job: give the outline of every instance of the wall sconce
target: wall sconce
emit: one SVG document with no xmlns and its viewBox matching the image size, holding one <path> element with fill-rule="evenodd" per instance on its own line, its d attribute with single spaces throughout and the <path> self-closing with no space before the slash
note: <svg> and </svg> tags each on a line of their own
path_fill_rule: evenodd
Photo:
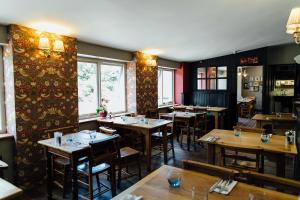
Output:
<svg viewBox="0 0 300 200">
<path fill-rule="evenodd" d="M 63 41 L 59 40 L 55 40 L 53 46 L 53 51 L 60 52 L 64 52 L 65 50 L 64 51 L 64 46 Z"/>
<path fill-rule="evenodd" d="M 246 77 L 247 77 L 248 73 L 247 75 L 246 68 L 243 72 L 243 76 Z"/>
<path fill-rule="evenodd" d="M 39 43 L 39 49 L 41 49 L 47 57 L 50 57 L 51 51 L 51 47 L 50 42 L 48 38 L 44 36 L 42 36 L 41 38 L 40 36 Z M 64 44 L 62 40 L 55 40 L 53 44 L 53 51 L 61 53 L 65 51 L 64 48 Z"/>
<path fill-rule="evenodd" d="M 296 44 L 300 44 L 300 7 L 297 7 L 292 9 L 286 26 L 286 33 L 291 34 L 294 36 L 295 42 Z"/>
</svg>

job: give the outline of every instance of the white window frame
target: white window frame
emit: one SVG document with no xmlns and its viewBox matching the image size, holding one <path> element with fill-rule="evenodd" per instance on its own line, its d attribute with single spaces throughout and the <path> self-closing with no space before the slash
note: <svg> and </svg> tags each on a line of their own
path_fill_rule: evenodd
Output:
<svg viewBox="0 0 300 200">
<path fill-rule="evenodd" d="M 125 98 L 124 96 L 125 106 L 125 110 L 123 111 L 119 111 L 111 114 L 118 114 L 127 112 L 127 107 L 126 88 L 126 63 L 124 62 L 122 62 L 107 60 L 92 58 L 78 57 L 77 62 L 77 63 L 80 62 L 93 63 L 97 64 L 97 73 L 96 71 L 97 77 L 97 89 L 96 87 L 97 93 L 97 107 L 98 105 L 99 107 L 102 96 L 101 89 L 101 65 L 105 64 L 106 65 L 121 66 L 124 74 L 124 86 L 125 92 L 124 90 Z M 95 109 L 95 113 L 86 114 L 80 115 L 79 113 L 79 119 L 86 119 L 96 117 L 98 116 L 96 112 L 96 107 Z M 78 93 L 79 91 L 79 86 L 78 88 Z"/>
<path fill-rule="evenodd" d="M 167 104 L 163 102 L 163 99 L 162 102 L 164 103 L 160 104 L 159 103 L 158 101 L 158 107 L 161 107 L 169 105 L 173 105 L 174 103 L 174 97 L 175 99 L 174 95 L 175 91 L 174 93 L 175 87 L 174 88 L 175 82 L 174 84 L 175 80 L 175 70 L 173 69 L 161 66 L 158 66 L 158 70 L 161 70 L 162 71 L 161 76 L 162 74 L 162 89 L 161 93 L 162 99 L 164 98 L 163 95 L 164 94 L 163 89 L 164 82 L 163 79 L 163 71 L 168 71 L 172 72 L 172 102 L 171 102 Z"/>
<path fill-rule="evenodd" d="M 2 129 L 0 129 L 0 133 L 6 133 L 6 117 L 5 112 L 6 114 L 5 107 L 5 103 L 4 82 L 4 68 L 3 53 L 3 49 L 1 45 L 0 47 L 0 94 L 0 109 L 1 119 L 2 119 L 0 123 L 1 123 L 2 127 Z"/>
</svg>

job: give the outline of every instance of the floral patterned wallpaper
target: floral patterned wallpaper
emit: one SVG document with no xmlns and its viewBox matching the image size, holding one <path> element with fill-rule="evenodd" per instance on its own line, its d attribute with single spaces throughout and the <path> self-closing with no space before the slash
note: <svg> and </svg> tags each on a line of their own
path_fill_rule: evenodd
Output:
<svg viewBox="0 0 300 200">
<path fill-rule="evenodd" d="M 36 141 L 47 137 L 46 130 L 70 126 L 78 127 L 77 58 L 77 40 L 74 38 L 62 36 L 50 33 L 42 33 L 36 30 L 16 25 L 11 25 L 10 30 L 9 46 L 5 50 L 4 58 L 6 71 L 11 73 L 6 74 L 5 78 L 6 86 L 6 103 L 11 110 L 8 110 L 8 131 L 16 135 L 16 154 L 17 176 L 18 184 L 23 188 L 28 188 L 32 187 L 34 183 L 42 182 L 46 171 L 43 148 Z M 42 35 L 48 37 L 51 44 L 57 37 L 64 42 L 65 52 L 59 53 L 52 51 L 49 58 L 42 50 L 38 49 L 39 37 Z"/>
<path fill-rule="evenodd" d="M 139 52 L 136 55 L 136 61 L 137 59 L 136 66 L 136 99 L 137 113 L 140 114 L 144 114 L 149 110 L 153 110 L 158 108 L 158 67 L 156 66 L 147 66 L 147 65 L 144 61 L 143 54 Z"/>
</svg>

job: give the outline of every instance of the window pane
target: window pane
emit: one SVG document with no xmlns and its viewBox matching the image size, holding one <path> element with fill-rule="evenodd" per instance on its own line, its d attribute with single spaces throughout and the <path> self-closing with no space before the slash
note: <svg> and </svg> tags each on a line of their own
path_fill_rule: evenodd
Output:
<svg viewBox="0 0 300 200">
<path fill-rule="evenodd" d="M 98 105 L 97 83 L 97 63 L 79 62 L 78 63 L 78 86 L 79 106 L 79 115 L 82 115 L 96 113 L 96 109 Z"/>
<path fill-rule="evenodd" d="M 210 78 L 216 78 L 216 67 L 208 67 L 207 73 L 207 77 Z"/>
<path fill-rule="evenodd" d="M 227 67 L 225 66 L 221 67 L 218 67 L 218 77 L 221 78 L 226 78 L 227 76 Z"/>
<path fill-rule="evenodd" d="M 227 88 L 227 79 L 218 79 L 218 90 L 226 90 Z"/>
<path fill-rule="evenodd" d="M 163 104 L 162 95 L 163 97 L 162 90 L 162 71 L 160 68 L 158 71 L 158 105 L 162 105 Z"/>
<path fill-rule="evenodd" d="M 165 70 L 163 70 L 163 103 L 168 104 L 168 103 L 172 103 L 173 101 L 173 71 Z"/>
<path fill-rule="evenodd" d="M 206 78 L 206 68 L 198 68 L 197 71 L 197 78 Z"/>
<path fill-rule="evenodd" d="M 107 106 L 107 111 L 110 112 L 114 113 L 119 112 L 124 112 L 126 111 L 125 104 L 125 91 L 124 66 L 119 64 L 102 64 L 101 67 L 101 98 L 103 98 L 108 101 Z"/>
<path fill-rule="evenodd" d="M 207 84 L 207 89 L 211 90 L 215 90 L 216 88 L 216 79 L 208 79 L 207 82 L 208 86 Z"/>
<path fill-rule="evenodd" d="M 206 88 L 206 79 L 198 79 L 198 90 L 205 90 Z"/>
</svg>

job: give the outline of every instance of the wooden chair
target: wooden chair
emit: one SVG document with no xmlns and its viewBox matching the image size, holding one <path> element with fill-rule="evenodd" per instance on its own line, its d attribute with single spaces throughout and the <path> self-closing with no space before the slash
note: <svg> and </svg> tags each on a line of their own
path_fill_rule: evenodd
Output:
<svg viewBox="0 0 300 200">
<path fill-rule="evenodd" d="M 67 188 L 69 180 L 70 181 L 69 177 L 70 169 L 70 161 L 69 159 L 57 156 L 54 156 L 53 159 L 53 166 L 52 170 L 53 178 L 53 183 L 57 186 L 62 189 L 63 194 L 63 198 L 67 197 L 66 196 Z M 43 131 L 47 134 L 48 139 L 49 138 L 53 138 L 54 136 L 54 132 L 61 132 L 64 134 L 63 135 L 76 132 L 77 131 L 77 127 L 73 126 L 67 126 L 65 127 L 57 128 Z"/>
<path fill-rule="evenodd" d="M 117 172 L 118 170 L 118 188 L 120 188 L 121 182 L 122 179 L 126 179 L 131 177 L 134 176 L 138 176 L 140 180 L 141 178 L 141 169 L 140 152 L 130 147 L 126 146 L 121 148 L 120 149 L 120 156 L 118 159 L 117 168 L 118 166 Z M 114 135 L 117 131 L 114 129 L 109 128 L 105 127 L 100 127 L 100 132 L 101 132 L 108 135 Z M 129 173 L 128 167 L 130 166 L 137 166 L 138 168 L 138 172 L 137 174 L 133 173 Z M 126 168 L 126 171 L 123 170 L 123 168 Z M 121 175 L 123 174 L 127 176 L 125 176 Z"/>
<path fill-rule="evenodd" d="M 173 107 L 174 111 L 181 112 L 185 112 L 186 111 L 186 107 L 184 106 L 175 106 Z"/>
<path fill-rule="evenodd" d="M 258 171 L 263 172 L 264 168 L 264 158 L 261 150 L 256 150 L 250 148 L 248 151 L 247 148 L 230 148 L 226 147 L 221 149 L 221 164 L 222 166 L 226 166 L 226 158 L 231 158 L 232 162 L 229 166 L 234 168 L 241 169 L 246 169 Z M 258 128 L 254 128 L 242 126 L 234 126 L 233 129 L 239 129 L 243 132 L 255 133 L 259 133 L 261 134 L 265 133 L 265 129 Z"/>
<path fill-rule="evenodd" d="M 233 129 L 241 129 L 242 132 L 248 132 L 257 133 L 261 133 L 261 134 L 265 133 L 266 130 L 262 128 L 255 128 L 243 126 L 233 126 Z"/>
<path fill-rule="evenodd" d="M 244 117 L 249 118 L 251 117 L 251 114 L 253 106 L 251 103 L 242 103 L 240 106 L 240 117 Z"/>
<path fill-rule="evenodd" d="M 90 152 L 88 156 L 88 161 L 78 166 L 78 173 L 79 177 L 78 182 L 88 187 L 89 199 L 84 195 L 80 194 L 80 198 L 87 199 L 93 200 L 95 196 L 96 197 L 110 190 L 111 190 L 113 198 L 116 194 L 116 188 L 115 169 L 115 165 L 117 161 L 120 156 L 119 139 L 119 135 L 115 134 L 106 139 L 98 141 L 94 141 L 90 143 Z M 110 179 L 111 188 L 108 187 L 100 182 L 99 175 L 104 172 L 108 172 Z M 98 189 L 98 193 L 94 194 L 93 179 L 94 175 L 96 177 Z M 88 183 L 85 182 L 87 177 Z M 84 177 L 84 180 L 79 179 Z M 105 189 L 101 191 L 102 187 Z"/>
<path fill-rule="evenodd" d="M 300 182 L 298 181 L 285 178 L 279 177 L 272 175 L 259 173 L 251 171 L 242 171 L 241 175 L 246 178 L 247 183 L 255 185 L 261 187 L 265 187 L 269 189 L 273 189 L 297 195 L 299 195 L 300 187 Z"/>
<path fill-rule="evenodd" d="M 193 124 L 190 128 L 190 132 L 192 135 L 193 140 L 192 140 L 195 151 L 196 149 L 196 144 L 198 144 L 197 139 L 201 136 L 205 135 L 205 134 L 207 130 L 205 130 L 206 128 L 206 124 L 207 114 L 206 112 L 202 112 L 200 113 L 196 113 L 195 120 L 194 118 Z M 182 147 L 183 139 L 183 135 L 186 134 L 188 139 L 189 139 L 190 135 L 188 135 L 188 128 L 186 127 L 181 129 L 180 138 L 180 143 Z"/>
<path fill-rule="evenodd" d="M 149 109 L 151 110 L 147 110 L 146 113 L 146 118 L 157 119 L 159 118 L 159 114 L 158 109 Z"/>
<path fill-rule="evenodd" d="M 170 148 L 168 144 L 167 153 L 172 150 L 173 158 L 175 158 L 174 144 L 173 139 L 175 127 L 175 114 L 171 114 L 168 116 L 161 116 L 165 114 L 160 113 L 162 114 L 158 117 L 173 121 L 172 122 L 171 124 L 171 128 L 170 126 L 168 131 L 167 129 L 167 134 L 168 142 L 170 142 Z M 163 139 L 163 133 L 160 129 L 159 131 L 152 134 L 153 145 L 153 149 L 158 150 L 159 152 L 159 153 L 152 156 L 156 156 L 159 155 L 162 153 Z"/>
<path fill-rule="evenodd" d="M 206 174 L 220 177 L 224 179 L 235 179 L 235 177 L 239 175 L 239 171 L 232 169 L 230 169 L 214 165 L 204 163 L 188 160 L 183 160 L 183 168 L 185 169 L 203 173 Z"/>
<path fill-rule="evenodd" d="M 3 178 L 4 177 L 3 172 L 3 170 L 8 168 L 8 164 L 3 161 L 2 160 L 2 156 L 0 156 L 0 178 Z"/>
</svg>

